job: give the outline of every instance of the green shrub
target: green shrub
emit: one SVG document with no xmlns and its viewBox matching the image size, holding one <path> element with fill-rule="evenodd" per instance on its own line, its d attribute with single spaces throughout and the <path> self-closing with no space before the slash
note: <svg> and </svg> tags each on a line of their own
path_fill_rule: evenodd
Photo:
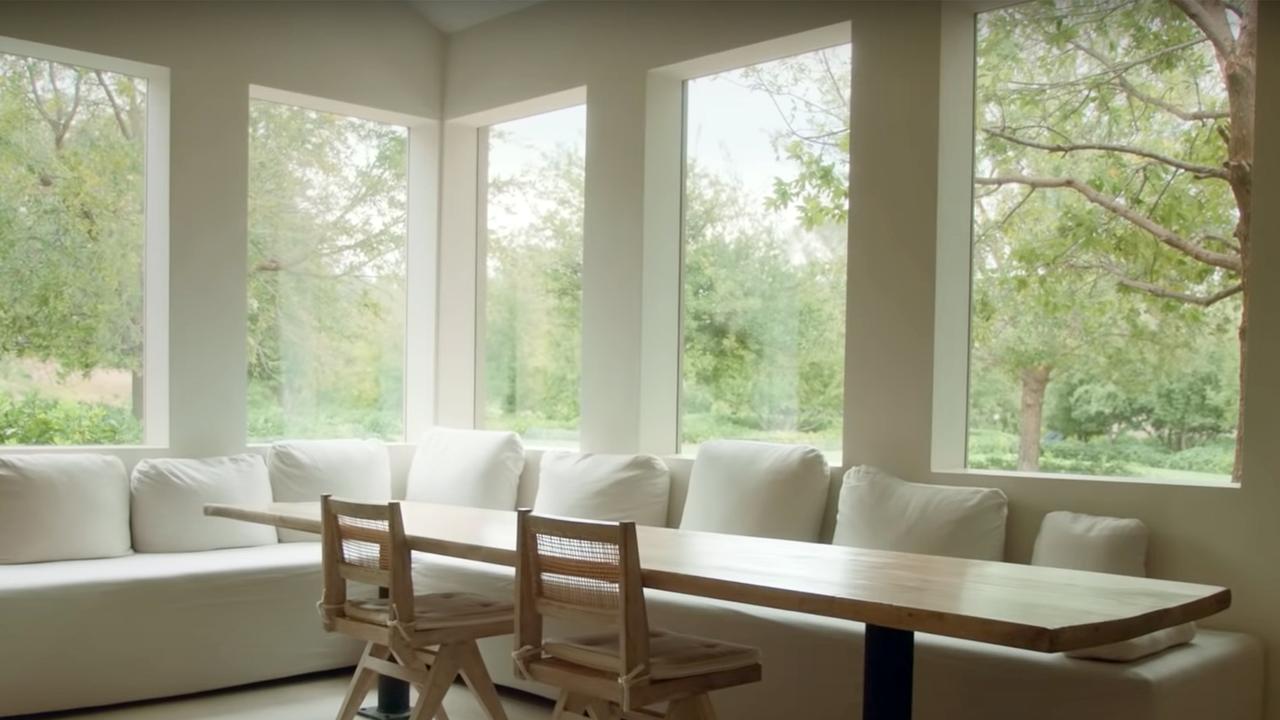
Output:
<svg viewBox="0 0 1280 720">
<path fill-rule="evenodd" d="M 85 403 L 68 401 L 29 394 L 19 398 L 0 398 L 0 444 L 13 445 L 120 445 L 139 444 L 142 440 L 142 426 L 128 409 L 101 403 Z"/>
</svg>

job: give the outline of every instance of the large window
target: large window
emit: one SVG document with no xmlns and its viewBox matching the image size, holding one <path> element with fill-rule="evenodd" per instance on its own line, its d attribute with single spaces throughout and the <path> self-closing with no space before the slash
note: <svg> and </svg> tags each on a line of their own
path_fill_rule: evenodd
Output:
<svg viewBox="0 0 1280 720">
<path fill-rule="evenodd" d="M 249 229 L 249 408 L 249 440 L 357 436 L 396 440 L 404 437 L 407 240 L 408 236 L 408 127 L 258 98 L 250 102 Z"/>
<path fill-rule="evenodd" d="M 167 253 L 167 73 L 166 69 L 0 37 L 0 443 L 22 445 L 130 445 L 167 443 L 165 352 Z"/>
<path fill-rule="evenodd" d="M 812 443 L 838 462 L 842 444 L 843 378 L 844 369 L 851 47 L 844 44 L 687 81 L 683 216 L 681 444 L 686 453 L 708 438 L 732 438 Z"/>
<path fill-rule="evenodd" d="M 481 396 L 483 427 L 519 431 L 530 444 L 576 447 L 580 412 L 579 389 L 581 345 L 582 251 L 586 107 L 580 105 L 489 126 L 483 134 L 486 180 L 483 206 L 484 248 Z"/>
<path fill-rule="evenodd" d="M 1238 474 L 1239 414 L 1247 284 L 1253 125 L 1255 2 L 1207 3 L 1154 0 L 1036 1 L 978 14 L 976 23 L 975 136 L 967 464 L 973 468 L 1211 480 Z"/>
</svg>

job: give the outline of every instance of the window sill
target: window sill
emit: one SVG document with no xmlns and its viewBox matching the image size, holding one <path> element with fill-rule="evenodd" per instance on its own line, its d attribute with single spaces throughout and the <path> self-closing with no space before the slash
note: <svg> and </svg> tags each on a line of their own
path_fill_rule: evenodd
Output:
<svg viewBox="0 0 1280 720">
<path fill-rule="evenodd" d="M 1103 476 L 1078 474 L 1011 471 L 984 469 L 943 469 L 935 468 L 931 471 L 936 475 L 944 475 L 956 478 L 1008 478 L 1033 480 L 1118 483 L 1123 484 L 1150 485 L 1228 489 L 1239 489 L 1241 484 L 1228 478 L 1220 480 L 1121 476 Z"/>
<path fill-rule="evenodd" d="M 170 451 L 169 446 L 153 445 L 0 445 L 0 455 L 9 453 L 16 454 L 52 453 L 70 454 L 75 453 L 97 452 L 108 453 L 113 452 L 166 453 Z"/>
</svg>

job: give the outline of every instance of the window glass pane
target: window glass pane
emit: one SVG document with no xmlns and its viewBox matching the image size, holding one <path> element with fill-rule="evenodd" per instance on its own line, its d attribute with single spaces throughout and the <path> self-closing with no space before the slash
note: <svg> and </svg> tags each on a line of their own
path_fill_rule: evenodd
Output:
<svg viewBox="0 0 1280 720">
<path fill-rule="evenodd" d="M 842 45 L 688 81 L 684 210 L 681 437 L 683 451 L 692 452 L 704 439 L 729 438 L 811 443 L 839 463 L 842 444 L 842 426 L 848 195 L 850 46 Z"/>
<path fill-rule="evenodd" d="M 143 439 L 143 269 L 147 83 L 141 78 L 12 54 L 0 54 L 0 443 L 30 445 L 140 444 Z"/>
<path fill-rule="evenodd" d="M 1223 5 L 1209 11 L 1212 38 L 1176 4 L 1157 0 L 1093 0 L 1076 3 L 1040 0 L 978 15 L 968 465 L 975 468 L 1213 480 L 1227 479 L 1236 463 L 1244 309 L 1243 268 L 1247 266 L 1250 169 L 1252 162 L 1254 66 L 1252 27 Z"/>
<path fill-rule="evenodd" d="M 522 434 L 526 443 L 548 446 L 578 447 L 579 393 L 581 342 L 581 280 L 586 107 L 577 106 L 491 126 L 488 130 L 487 165 L 484 349 L 483 422 L 486 428 L 514 430 Z"/>
<path fill-rule="evenodd" d="M 280 438 L 371 437 L 392 440 L 402 439 L 405 317 L 407 167 L 407 128 L 254 99 L 250 106 L 249 241 L 249 437 L 253 442 Z"/>
</svg>

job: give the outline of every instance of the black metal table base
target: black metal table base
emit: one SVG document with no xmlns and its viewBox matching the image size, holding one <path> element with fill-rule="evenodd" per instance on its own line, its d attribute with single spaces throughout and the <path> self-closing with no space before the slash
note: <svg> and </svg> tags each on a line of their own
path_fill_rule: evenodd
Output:
<svg viewBox="0 0 1280 720">
<path fill-rule="evenodd" d="M 914 635 L 912 631 L 902 630 L 867 624 L 864 651 L 863 720 L 910 720 L 912 711 L 913 672 L 914 658 Z"/>
<path fill-rule="evenodd" d="M 376 706 L 365 707 L 358 712 L 358 716 L 375 720 L 407 720 L 411 713 L 409 705 L 409 684 L 393 677 L 381 676 L 378 679 L 378 701 Z"/>
</svg>

